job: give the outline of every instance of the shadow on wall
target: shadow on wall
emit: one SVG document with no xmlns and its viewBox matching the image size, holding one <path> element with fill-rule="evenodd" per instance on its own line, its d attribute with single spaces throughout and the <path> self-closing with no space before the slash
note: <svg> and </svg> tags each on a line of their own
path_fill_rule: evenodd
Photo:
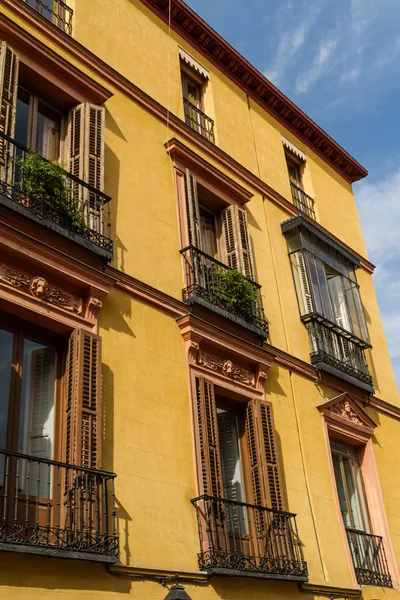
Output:
<svg viewBox="0 0 400 600">
<path fill-rule="evenodd" d="M 7 598 L 7 586 L 14 588 L 8 598 L 28 598 L 29 591 L 34 589 L 57 590 L 57 596 L 63 590 L 75 592 L 74 597 L 78 597 L 75 591 L 89 591 L 98 592 L 103 597 L 105 591 L 109 591 L 114 599 L 114 594 L 131 594 L 131 582 L 125 579 L 114 577 L 108 573 L 106 566 L 88 561 L 46 557 L 31 555 L 16 554 L 12 552 L 1 552 L 1 558 L 0 587 L 3 592 L 3 597 Z"/>
<path fill-rule="evenodd" d="M 130 320 L 132 316 L 132 298 L 127 293 L 119 292 L 115 289 L 110 292 L 103 302 L 102 310 L 100 314 L 100 324 L 101 328 L 110 331 L 110 330 L 125 334 L 136 339 L 136 336 L 130 327 L 128 323 L 124 318 L 125 317 Z"/>
</svg>

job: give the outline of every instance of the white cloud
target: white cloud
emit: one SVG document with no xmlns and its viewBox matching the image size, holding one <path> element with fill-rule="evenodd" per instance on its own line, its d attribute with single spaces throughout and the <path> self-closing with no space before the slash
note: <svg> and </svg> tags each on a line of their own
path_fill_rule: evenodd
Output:
<svg viewBox="0 0 400 600">
<path fill-rule="evenodd" d="M 343 83 L 344 82 L 353 82 L 357 81 L 360 77 L 362 72 L 361 68 L 353 68 L 351 69 L 343 72 L 340 77 L 340 81 Z"/>
<path fill-rule="evenodd" d="M 276 85 L 278 86 L 284 75 L 286 68 L 291 65 L 293 57 L 297 54 L 305 42 L 309 33 L 322 9 L 323 4 L 320 2 L 310 5 L 307 16 L 293 29 L 283 32 L 280 36 L 275 58 L 272 64 L 264 72 L 265 76 Z M 292 11 L 293 6 L 290 2 L 283 6 L 288 11 Z M 282 14 L 283 7 L 280 14 Z"/>
<path fill-rule="evenodd" d="M 329 60 L 335 52 L 339 41 L 337 37 L 333 38 L 333 37 L 322 41 L 320 44 L 310 69 L 297 77 L 296 84 L 296 93 L 306 93 L 310 87 L 314 84 L 325 74 L 332 68 L 332 64 Z"/>
<path fill-rule="evenodd" d="M 374 277 L 374 281 L 392 360 L 400 359 L 400 254 L 399 250 L 400 240 L 399 230 L 400 218 L 400 167 L 385 178 L 374 183 L 362 182 L 355 186 L 355 195 L 371 261 L 378 264 Z"/>
</svg>

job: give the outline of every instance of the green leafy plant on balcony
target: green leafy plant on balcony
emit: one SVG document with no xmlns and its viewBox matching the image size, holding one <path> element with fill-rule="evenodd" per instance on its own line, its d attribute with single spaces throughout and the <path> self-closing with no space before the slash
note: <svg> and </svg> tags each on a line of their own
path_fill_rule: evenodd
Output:
<svg viewBox="0 0 400 600">
<path fill-rule="evenodd" d="M 208 280 L 208 289 L 212 294 L 216 303 L 223 306 L 226 310 L 241 317 L 249 322 L 257 315 L 257 290 L 251 282 L 236 269 L 220 270 L 210 267 L 206 276 Z"/>
<path fill-rule="evenodd" d="M 18 185 L 25 198 L 23 204 L 45 218 L 55 221 L 71 231 L 79 233 L 86 229 L 84 218 L 79 206 L 79 201 L 75 198 L 66 178 L 65 171 L 57 164 L 48 161 L 36 153 L 31 152 L 15 158 L 15 162 Z"/>
</svg>

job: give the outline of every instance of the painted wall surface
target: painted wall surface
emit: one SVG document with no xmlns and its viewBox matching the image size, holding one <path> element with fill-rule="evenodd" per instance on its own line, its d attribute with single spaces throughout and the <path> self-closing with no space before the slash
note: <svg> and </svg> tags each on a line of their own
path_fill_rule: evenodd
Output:
<svg viewBox="0 0 400 600">
<path fill-rule="evenodd" d="M 187 361 L 182 336 L 173 317 L 114 289 L 102 304 L 99 332 L 103 340 L 104 428 L 104 467 L 117 473 L 117 509 L 122 565 L 196 572 L 199 546 L 195 510 L 189 500 L 197 495 Z M 293 141 L 307 155 L 304 183 L 306 192 L 315 199 L 318 222 L 366 258 L 366 250 L 351 186 L 214 67 L 137 0 L 75 0 L 74 38 L 176 115 L 183 117 L 178 50 L 180 44 L 210 71 L 204 109 L 215 121 L 217 145 L 286 198 L 291 198 L 281 134 Z M 179 137 L 143 108 L 117 90 L 106 104 L 105 192 L 112 196 L 112 221 L 116 268 L 180 300 L 183 284 L 177 202 L 172 165 L 163 145 L 173 136 Z M 265 392 L 273 404 L 288 509 L 297 513 L 297 523 L 312 583 L 352 587 L 355 583 L 337 510 L 322 419 L 316 406 L 336 392 L 315 387 L 313 382 L 274 365 L 268 375 Z M 270 329 L 270 344 L 308 362 L 309 346 L 306 330 L 300 321 L 294 287 L 281 224 L 289 215 L 193 146 L 194 151 L 255 194 L 246 207 L 257 272 Z M 3 552 L 0 573 L 0 598 L 31 599 L 126 597 L 162 600 L 167 592 L 156 582 L 132 581 L 110 575 L 103 566 L 35 557 L 17 557 Z M 400 561 L 400 467 L 398 455 L 399 422 L 375 413 L 370 415 L 379 424 L 374 439 L 374 448 L 394 550 Z M 358 276 L 373 348 L 367 355 L 378 397 L 394 404 L 400 404 L 371 276 L 360 268 Z M 300 591 L 293 583 L 217 578 L 207 586 L 188 584 L 185 588 L 193 600 L 298 598 Z M 398 591 L 364 588 L 362 598 L 372 600 L 398 598 Z M 84 71 L 89 72 L 54 42 L 31 28 L 30 32 Z M 26 27 L 8 8 L 4 13 Z M 317 600 L 319 596 L 301 594 L 304 600 Z"/>
</svg>

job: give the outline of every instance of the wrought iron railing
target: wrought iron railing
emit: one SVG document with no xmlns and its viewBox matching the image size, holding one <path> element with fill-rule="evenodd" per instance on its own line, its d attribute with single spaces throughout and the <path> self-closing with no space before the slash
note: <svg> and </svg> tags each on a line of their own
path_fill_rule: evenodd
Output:
<svg viewBox="0 0 400 600">
<path fill-rule="evenodd" d="M 15 452 L 0 450 L 0 550 L 21 550 L 32 553 L 74 557 L 105 562 L 116 562 L 118 555 L 118 540 L 116 524 L 114 485 L 115 474 L 97 470 L 74 466 L 51 460 L 47 460 Z"/>
<path fill-rule="evenodd" d="M 41 15 L 50 21 L 67 34 L 72 35 L 72 24 L 73 10 L 65 3 L 61 0 L 22 0 L 27 4 L 36 10 Z"/>
<path fill-rule="evenodd" d="M 314 220 L 316 219 L 314 207 L 314 200 L 309 196 L 299 187 L 292 182 L 291 183 L 291 189 L 292 199 L 294 206 L 300 210 L 310 218 Z"/>
<path fill-rule="evenodd" d="M 374 585 L 388 587 L 392 587 L 392 581 L 388 566 L 382 537 L 354 529 L 346 528 L 347 536 L 349 545 L 357 580 L 360 585 Z"/>
<path fill-rule="evenodd" d="M 371 346 L 370 345 L 317 313 L 313 313 L 302 316 L 302 321 L 306 324 L 309 336 L 311 349 L 311 361 L 317 368 L 321 368 L 329 371 L 329 367 L 335 369 L 335 374 L 342 373 L 346 376 L 358 381 L 366 386 L 372 391 L 373 385 L 373 381 L 368 369 L 364 353 L 364 349 Z"/>
<path fill-rule="evenodd" d="M 55 181 L 43 174 L 41 167 L 36 173 L 31 164 L 28 171 L 26 159 L 34 154 L 28 149 L 11 138 L 0 132 L 0 201 L 2 196 L 10 200 L 21 208 L 25 215 L 33 215 L 41 220 L 46 220 L 73 234 L 75 240 L 85 240 L 95 246 L 110 259 L 112 257 L 113 245 L 111 238 L 111 228 L 110 197 L 97 189 L 68 172 L 60 169 L 61 175 Z M 41 156 L 39 166 L 52 164 Z"/>
<path fill-rule="evenodd" d="M 263 310 L 260 285 L 240 274 L 236 269 L 232 269 L 193 246 L 188 246 L 180 251 L 184 258 L 184 262 L 186 286 L 183 290 L 183 301 L 188 304 L 200 304 L 245 327 L 265 339 L 268 334 L 268 327 Z"/>
<path fill-rule="evenodd" d="M 203 495 L 191 501 L 196 508 L 201 551 L 198 556 L 199 569 L 219 573 L 232 571 L 263 574 L 271 577 L 307 581 L 307 565 L 303 557 L 301 544 L 299 540 L 295 516 L 293 513 L 278 511 L 259 506 Z"/>
<path fill-rule="evenodd" d="M 214 121 L 206 115 L 194 105 L 184 98 L 183 100 L 184 104 L 184 110 L 185 120 L 186 124 L 199 133 L 211 142 L 215 144 L 214 125 Z"/>
</svg>

